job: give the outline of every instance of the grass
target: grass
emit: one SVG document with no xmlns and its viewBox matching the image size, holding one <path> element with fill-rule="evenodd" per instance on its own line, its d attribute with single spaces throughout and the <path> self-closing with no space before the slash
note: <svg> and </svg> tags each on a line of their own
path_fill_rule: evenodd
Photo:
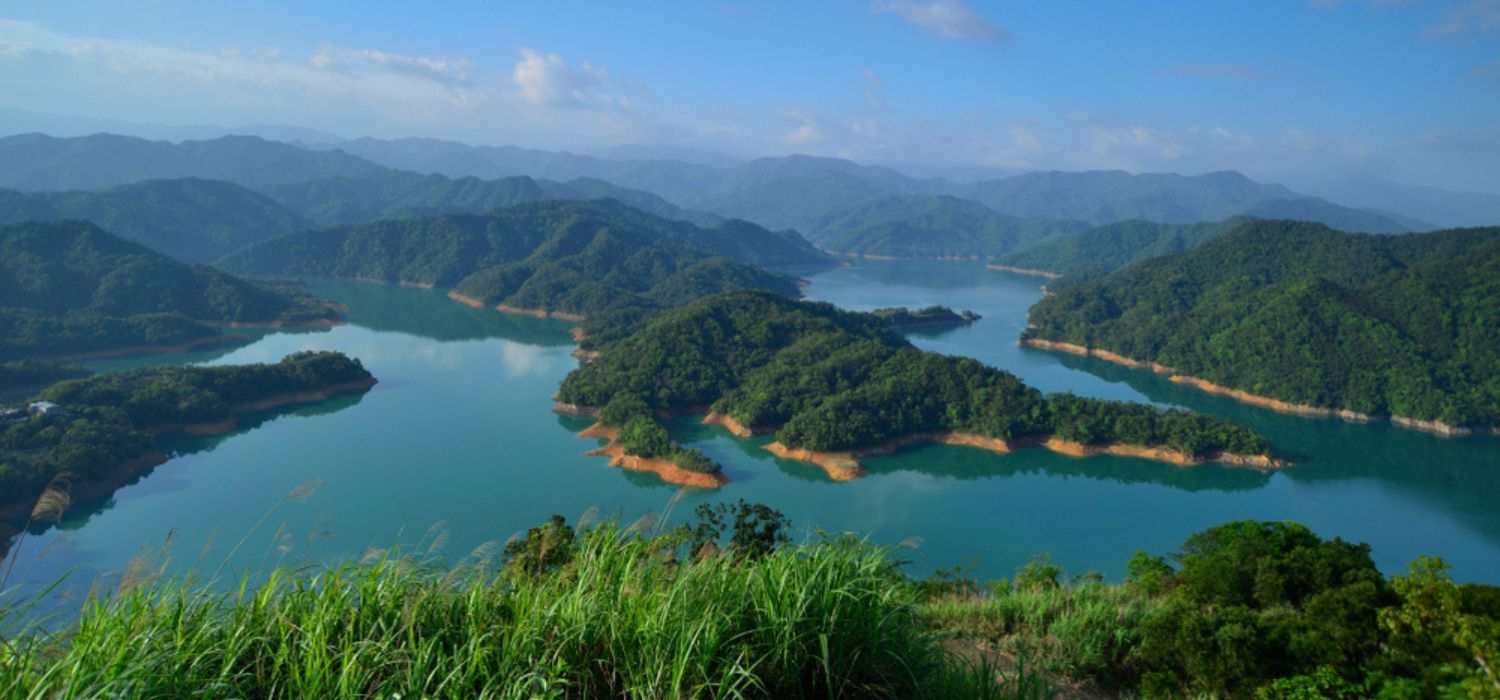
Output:
<svg viewBox="0 0 1500 700">
<path fill-rule="evenodd" d="M 446 570 L 398 556 L 314 573 L 276 572 L 264 584 L 227 591 L 172 579 L 90 599 L 74 625 L 55 635 L 32 629 L 12 637 L 0 654 L 0 697 L 484 697 L 488 698 L 865 697 L 1047 697 L 1051 691 L 1034 675 L 1001 673 L 986 660 L 969 661 L 945 651 L 922 615 L 941 612 L 919 605 L 923 595 L 885 550 L 852 538 L 825 538 L 747 558 L 729 552 L 683 560 L 685 532 L 642 536 L 609 521 L 579 533 L 565 564 L 539 573 L 468 565 Z M 0 622 L 19 611 L 0 609 Z"/>
<path fill-rule="evenodd" d="M 934 597 L 919 604 L 919 613 L 933 629 L 978 641 L 999 654 L 1022 659 L 1046 677 L 1063 678 L 1105 688 L 1130 687 L 1135 679 L 1121 677 L 1122 669 L 1130 668 L 1129 656 L 1139 640 L 1142 621 L 1163 604 L 1160 599 L 1142 595 L 1128 587 L 1098 583 L 1008 586 L 984 595 L 970 592 Z"/>
</svg>

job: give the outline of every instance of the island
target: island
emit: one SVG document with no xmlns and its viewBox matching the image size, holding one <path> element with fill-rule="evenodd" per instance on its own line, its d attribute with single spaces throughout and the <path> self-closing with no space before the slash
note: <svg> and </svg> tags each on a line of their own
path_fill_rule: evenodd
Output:
<svg viewBox="0 0 1500 700">
<path fill-rule="evenodd" d="M 1175 382 L 1279 411 L 1364 421 L 1388 419 L 1399 425 L 1451 436 L 1498 432 L 1500 411 L 1500 228 L 1475 228 L 1396 236 L 1349 235 L 1312 222 L 1250 221 L 1185 253 L 1143 261 L 1108 275 L 1064 286 L 1033 306 L 1022 345 L 1079 354 L 1166 374 Z"/>
<path fill-rule="evenodd" d="M 1243 427 L 1190 412 L 1060 394 L 1044 395 L 1010 374 L 971 359 L 918 350 L 893 330 L 887 318 L 756 291 L 735 291 L 711 296 L 657 315 L 633 333 L 595 346 L 598 356 L 567 375 L 556 397 L 559 410 L 596 417 L 606 426 L 620 428 L 673 415 L 700 414 L 742 436 L 773 433 L 777 439 L 766 448 L 782 456 L 817 464 L 837 481 L 862 476 L 861 458 L 915 444 L 941 442 L 1002 452 L 1036 446 L 1072 455 L 1116 454 L 1162 460 L 1185 465 L 1214 461 L 1268 469 L 1286 466 L 1263 437 Z M 653 452 L 671 454 L 675 446 L 657 443 Z M 620 439 L 619 447 L 628 455 L 632 447 Z"/>
<path fill-rule="evenodd" d="M 888 308 L 878 309 L 870 312 L 875 316 L 886 320 L 892 328 L 901 329 L 932 327 L 949 327 L 967 325 L 982 319 L 980 315 L 970 310 L 956 312 L 947 306 L 935 305 L 913 311 L 906 308 Z"/>
<path fill-rule="evenodd" d="M 220 329 L 241 326 L 327 326 L 340 319 L 336 308 L 289 287 L 272 288 L 240 279 L 205 266 L 180 263 L 142 246 L 118 238 L 88 222 L 66 221 L 50 223 L 24 223 L 0 226 L 0 361 L 34 358 L 75 359 L 156 351 L 175 351 L 242 339 Z"/>
<path fill-rule="evenodd" d="M 61 381 L 35 395 L 30 401 L 0 408 L 0 522 L 26 522 L 44 491 L 60 492 L 69 501 L 100 498 L 166 459 L 154 437 L 168 433 L 211 435 L 233 431 L 241 415 L 290 405 L 322 401 L 336 395 L 367 390 L 377 382 L 358 360 L 333 352 L 299 352 L 272 364 L 204 367 L 198 366 L 148 368 Z"/>
</svg>

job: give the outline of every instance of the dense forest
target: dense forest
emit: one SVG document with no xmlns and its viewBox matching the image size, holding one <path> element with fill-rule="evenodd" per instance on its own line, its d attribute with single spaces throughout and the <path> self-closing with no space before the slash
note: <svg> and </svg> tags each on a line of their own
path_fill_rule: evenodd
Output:
<svg viewBox="0 0 1500 700">
<path fill-rule="evenodd" d="M 1264 438 L 1237 426 L 1192 413 L 1064 395 L 1045 396 L 1010 374 L 970 359 L 917 350 L 892 330 L 888 320 L 875 315 L 841 311 L 829 304 L 801 302 L 762 292 L 742 291 L 709 297 L 654 317 L 644 328 L 599 346 L 600 356 L 566 377 L 558 398 L 569 405 L 605 406 L 626 396 L 657 412 L 705 405 L 746 425 L 778 428 L 778 439 L 785 445 L 823 451 L 863 447 L 910 434 L 934 431 L 956 431 L 1009 440 L 1051 436 L 1087 444 L 1119 443 L 1163 447 L 1197 457 L 1223 452 L 1248 455 L 1265 454 L 1269 447 Z"/>
<path fill-rule="evenodd" d="M 809 234 L 821 247 L 841 253 L 896 258 L 965 258 L 986 259 L 1060 238 L 1066 238 L 1085 229 L 1087 225 L 1079 222 L 1043 219 L 1023 219 L 1001 215 L 976 202 L 940 195 L 922 196 L 888 196 L 833 213 L 817 221 Z"/>
<path fill-rule="evenodd" d="M 101 374 L 56 383 L 35 395 L 34 400 L 54 402 L 60 410 L 41 415 L 10 416 L 0 426 L 0 505 L 29 504 L 56 476 L 66 473 L 69 480 L 96 479 L 125 461 L 142 455 L 153 447 L 152 433 L 175 426 L 220 422 L 233 416 L 243 405 L 292 394 L 321 391 L 340 385 L 370 381 L 371 377 L 358 360 L 336 353 L 303 352 L 288 356 L 276 364 L 204 367 L 162 367 Z"/>
<path fill-rule="evenodd" d="M 207 340 L 221 334 L 207 324 L 323 322 L 337 317 L 333 309 L 296 291 L 258 286 L 204 266 L 187 265 L 111 235 L 88 222 L 66 221 L 51 223 L 35 222 L 0 226 L 0 350 L 0 361 L 25 358 L 82 354 L 146 346 L 166 347 Z"/>
<path fill-rule="evenodd" d="M 1102 278 L 1065 287 L 1034 306 L 1025 337 L 1073 343 L 1167 366 L 1181 373 L 1258 395 L 1292 403 L 1441 422 L 1450 426 L 1500 426 L 1500 271 L 1500 229 L 1468 229 L 1395 237 L 1344 234 L 1306 222 L 1254 221 L 1183 254 L 1145 261 Z"/>
<path fill-rule="evenodd" d="M 68 690 L 91 696 L 170 697 L 199 694 L 206 685 L 237 697 L 331 697 L 351 687 L 370 695 L 521 697 L 514 689 L 567 688 L 569 697 L 771 697 L 1048 698 L 1052 697 L 1493 698 L 1500 687 L 1500 587 L 1454 583 L 1441 559 L 1421 557 L 1403 575 L 1385 576 L 1372 564 L 1369 545 L 1324 538 L 1294 522 L 1235 521 L 1192 534 L 1169 556 L 1136 552 L 1123 583 L 1107 583 L 1095 572 L 1071 576 L 1044 555 L 1017 569 L 1014 578 L 977 582 L 955 567 L 917 578 L 902 569 L 906 555 L 854 536 L 823 533 L 790 543 L 791 523 L 774 508 L 742 502 L 696 508 L 693 521 L 668 528 L 625 528 L 615 521 L 575 526 L 558 514 L 499 548 L 481 549 L 455 564 L 430 553 L 381 556 L 364 565 L 279 571 L 262 587 L 231 596 L 171 579 L 153 579 L 121 591 L 104 604 L 91 599 L 70 634 L 29 633 L 11 639 L 13 663 L 0 668 L 0 683 L 25 696 L 54 696 Z"/>
<path fill-rule="evenodd" d="M 885 320 L 895 329 L 932 326 L 946 326 L 965 325 L 983 318 L 978 314 L 969 310 L 957 312 L 947 306 L 936 305 L 914 310 L 902 307 L 876 309 L 869 313 Z"/>
<path fill-rule="evenodd" d="M 481 303 L 589 315 L 621 308 L 659 308 L 720 291 L 743 288 L 765 289 L 792 296 L 798 293 L 793 279 L 752 265 L 817 264 L 827 259 L 794 233 L 773 233 L 744 222 L 730 221 L 711 230 L 654 216 L 610 200 L 582 202 L 546 202 L 520 205 L 482 215 L 451 215 L 297 233 L 253 246 L 222 261 L 225 268 L 260 274 L 334 276 L 405 282 L 453 288 L 455 292 Z"/>
<path fill-rule="evenodd" d="M 1063 239 L 1044 243 L 1000 256 L 994 260 L 995 264 L 1062 275 L 1099 271 L 1112 271 L 1143 260 L 1183 251 L 1233 231 L 1248 219 L 1235 218 L 1216 223 L 1168 224 L 1139 220 L 1131 220 L 1099 226 Z M 1055 284 L 1048 287 L 1056 289 L 1062 285 Z"/>
<path fill-rule="evenodd" d="M 36 390 L 60 381 L 88 376 L 90 371 L 78 365 L 49 363 L 33 360 L 20 360 L 0 363 L 0 399 L 11 398 L 28 390 Z"/>
<path fill-rule="evenodd" d="M 143 181 L 96 191 L 28 192 L 0 189 L 0 224 L 30 221 L 88 220 L 113 234 L 180 261 L 205 264 L 252 243 L 310 226 L 308 221 L 263 195 L 229 182 L 187 178 Z"/>
</svg>

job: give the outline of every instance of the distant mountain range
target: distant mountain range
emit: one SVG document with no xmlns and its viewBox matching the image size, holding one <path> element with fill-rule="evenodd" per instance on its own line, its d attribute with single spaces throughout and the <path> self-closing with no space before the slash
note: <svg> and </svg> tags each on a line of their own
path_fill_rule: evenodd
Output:
<svg viewBox="0 0 1500 700">
<path fill-rule="evenodd" d="M 829 250 L 893 257 L 1000 257 L 1098 226 L 1136 219 L 1175 225 L 1241 217 L 1306 219 L 1354 232 L 1403 233 L 1436 228 L 1419 218 L 1373 208 L 1351 208 L 1227 171 L 1202 175 L 1131 174 L 1120 171 L 1037 172 L 972 182 L 913 178 L 892 169 L 831 158 L 796 156 L 742 161 L 689 152 L 696 162 L 662 159 L 615 160 L 593 156 L 509 147 L 475 146 L 431 139 L 360 139 L 305 145 L 238 136 L 174 143 L 106 134 L 69 138 L 28 134 L 0 139 L 0 186 L 28 191 L 95 190 L 150 180 L 212 179 L 246 187 L 286 208 L 262 229 L 301 225 L 290 216 L 318 226 L 488 210 L 532 201 L 610 197 L 652 214 L 712 227 L 726 218 L 743 219 L 771 229 L 794 229 Z M 203 245 L 161 248 L 188 261 L 209 259 L 267 231 L 209 232 Z M 0 203 L 0 221 L 13 221 L 38 211 L 45 217 L 73 216 L 81 204 L 59 207 L 52 198 Z M 118 232 L 151 245 L 166 245 L 143 232 L 162 227 L 183 238 L 181 221 L 159 226 L 147 220 L 157 213 L 115 213 Z"/>
</svg>

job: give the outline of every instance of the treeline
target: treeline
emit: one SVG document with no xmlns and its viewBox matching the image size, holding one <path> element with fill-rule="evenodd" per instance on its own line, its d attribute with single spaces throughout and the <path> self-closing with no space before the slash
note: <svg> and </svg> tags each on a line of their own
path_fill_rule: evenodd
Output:
<svg viewBox="0 0 1500 700">
<path fill-rule="evenodd" d="M 22 360 L 0 363 L 0 399 L 28 389 L 39 389 L 45 386 L 68 379 L 73 379 L 88 376 L 91 372 L 83 367 L 71 364 L 63 365 L 32 360 Z"/>
<path fill-rule="evenodd" d="M 951 325 L 963 325 L 981 319 L 977 313 L 966 309 L 961 313 L 945 306 L 935 305 L 913 311 L 906 308 L 885 308 L 873 310 L 869 313 L 886 320 L 893 328 Z"/>
<path fill-rule="evenodd" d="M 600 346 L 601 355 L 565 378 L 558 399 L 571 405 L 604 406 L 624 395 L 655 412 L 705 406 L 747 425 L 780 428 L 777 437 L 785 445 L 823 451 L 864 447 L 909 434 L 936 431 L 958 431 L 1008 440 L 1057 436 L 1093 444 L 1112 443 L 1165 447 L 1200 457 L 1222 452 L 1251 455 L 1268 452 L 1266 439 L 1240 426 L 1189 413 L 1064 395 L 1048 397 L 1008 373 L 972 360 L 916 350 L 877 315 L 841 311 L 829 304 L 800 302 L 764 293 L 734 292 L 707 298 L 653 318 L 642 330 Z"/>
<path fill-rule="evenodd" d="M 51 413 L 8 420 L 0 425 L 0 503 L 29 502 L 56 476 L 67 472 L 73 480 L 97 477 L 126 460 L 140 456 L 154 445 L 150 432 L 172 426 L 219 422 L 231 417 L 236 406 L 290 394 L 322 390 L 338 385 L 372 379 L 358 360 L 332 352 L 303 352 L 289 355 L 278 363 L 212 367 L 162 367 L 101 374 L 61 382 L 39 392 L 34 399 L 56 403 L 59 409 Z"/>
<path fill-rule="evenodd" d="M 743 222 L 726 222 L 711 230 L 653 216 L 611 200 L 532 203 L 479 215 L 451 215 L 303 232 L 257 244 L 222 261 L 226 268 L 258 274 L 330 276 L 407 282 L 446 288 L 481 303 L 593 316 L 622 309 L 657 309 L 716 292 L 744 288 L 764 289 L 790 295 L 798 293 L 794 280 L 754 265 L 815 264 L 827 259 L 792 232 L 773 233 Z"/>
<path fill-rule="evenodd" d="M 1184 254 L 1150 260 L 1102 278 L 1066 286 L 1033 307 L 1026 336 L 1104 349 L 1254 394 L 1293 403 L 1442 422 L 1451 426 L 1500 426 L 1500 266 L 1500 229 L 1472 229 L 1393 237 L 1342 234 L 1317 224 L 1281 221 L 1252 222 Z"/>
<path fill-rule="evenodd" d="M 1000 256 L 994 262 L 1001 265 L 1024 269 L 1045 271 L 1061 275 L 1073 275 L 1085 272 L 1112 271 L 1146 259 L 1181 252 L 1233 231 L 1249 219 L 1237 217 L 1222 222 L 1174 224 L 1140 220 L 1130 220 L 1098 226 L 1059 240 L 1050 241 Z M 1048 288 L 1055 290 L 1064 285 L 1053 283 Z"/>
</svg>

